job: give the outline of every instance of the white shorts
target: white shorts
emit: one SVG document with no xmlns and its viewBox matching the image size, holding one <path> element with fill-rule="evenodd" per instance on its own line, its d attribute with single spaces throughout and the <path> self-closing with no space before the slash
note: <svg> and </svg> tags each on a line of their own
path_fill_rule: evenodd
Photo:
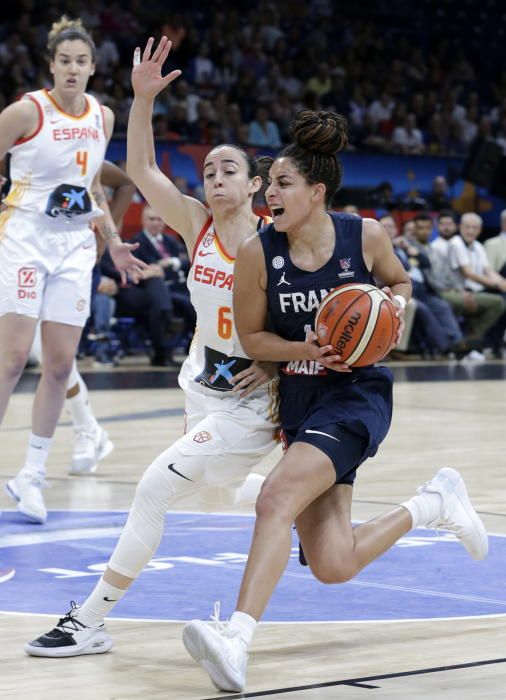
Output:
<svg viewBox="0 0 506 700">
<path fill-rule="evenodd" d="M 206 461 L 205 481 L 211 485 L 243 480 L 251 470 L 258 463 L 275 448 L 278 425 L 278 407 L 277 382 L 271 382 L 269 386 L 256 391 L 244 400 L 231 392 L 220 392 L 206 388 L 192 380 L 199 372 L 192 371 L 191 364 L 186 360 L 182 368 L 179 378 L 179 383 L 185 394 L 186 431 L 184 436 L 177 441 L 177 447 L 184 454 L 190 456 L 217 457 Z"/>
<path fill-rule="evenodd" d="M 96 261 L 96 246 L 95 235 L 88 225 L 66 230 L 51 230 L 44 226 L 43 217 L 8 209 L 0 214 L 0 316 L 10 313 L 82 327 L 89 316 L 91 289 L 91 274 Z"/>
</svg>

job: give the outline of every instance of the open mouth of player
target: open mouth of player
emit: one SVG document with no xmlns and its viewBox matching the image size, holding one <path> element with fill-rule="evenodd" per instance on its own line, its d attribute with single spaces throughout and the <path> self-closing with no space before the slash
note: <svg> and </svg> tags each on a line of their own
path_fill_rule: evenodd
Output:
<svg viewBox="0 0 506 700">
<path fill-rule="evenodd" d="M 284 214 L 285 210 L 284 208 L 280 207 L 271 207 L 271 211 L 273 220 L 275 220 Z"/>
</svg>

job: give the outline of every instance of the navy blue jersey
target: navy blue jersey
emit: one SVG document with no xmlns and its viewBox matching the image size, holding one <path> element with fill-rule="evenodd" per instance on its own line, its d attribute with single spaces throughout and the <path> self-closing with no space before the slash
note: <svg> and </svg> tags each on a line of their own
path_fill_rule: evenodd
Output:
<svg viewBox="0 0 506 700">
<path fill-rule="evenodd" d="M 296 441 L 310 442 L 327 454 L 332 460 L 336 469 L 338 483 L 352 483 L 355 468 L 367 458 L 373 455 L 388 432 L 392 410 L 392 373 L 387 368 L 372 366 L 352 369 L 351 373 L 341 373 L 327 369 L 317 362 L 304 360 L 280 363 L 280 416 L 287 446 Z M 364 262 L 362 247 L 362 219 L 356 216 L 331 212 L 335 233 L 335 246 L 332 255 L 322 268 L 313 272 L 304 271 L 294 265 L 290 259 L 288 239 L 285 233 L 276 231 L 272 224 L 259 233 L 264 252 L 267 272 L 268 309 L 271 329 L 286 340 L 305 341 L 307 327 L 314 329 L 314 321 L 317 309 L 323 298 L 333 289 L 347 283 L 375 284 Z M 342 431 L 363 438 L 363 443 L 352 439 L 343 442 Z"/>
<path fill-rule="evenodd" d="M 347 283 L 359 283 L 374 284 L 372 276 L 364 262 L 362 248 L 362 218 L 353 215 L 332 212 L 331 215 L 335 230 L 335 246 L 332 256 L 322 268 L 313 272 L 304 271 L 294 265 L 290 259 L 287 234 L 276 231 L 272 224 L 266 227 L 260 234 L 266 262 L 269 315 L 273 331 L 285 339 L 304 342 L 308 326 L 314 331 L 314 322 L 317 309 L 321 301 L 333 289 Z M 326 369 L 318 363 L 307 361 L 292 361 L 281 364 L 280 371 L 281 378 L 293 377 L 302 380 L 309 377 L 325 377 L 332 376 L 334 381 L 340 381 L 341 374 Z"/>
</svg>

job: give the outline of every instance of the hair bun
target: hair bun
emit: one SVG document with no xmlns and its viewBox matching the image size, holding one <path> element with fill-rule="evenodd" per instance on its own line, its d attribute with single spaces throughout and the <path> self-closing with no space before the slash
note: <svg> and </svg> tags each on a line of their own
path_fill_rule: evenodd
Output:
<svg viewBox="0 0 506 700">
<path fill-rule="evenodd" d="M 327 155 L 335 155 L 347 145 L 347 123 L 345 118 L 340 114 L 324 111 L 301 110 L 295 117 L 290 126 L 290 134 L 298 146 L 307 150 Z"/>
</svg>

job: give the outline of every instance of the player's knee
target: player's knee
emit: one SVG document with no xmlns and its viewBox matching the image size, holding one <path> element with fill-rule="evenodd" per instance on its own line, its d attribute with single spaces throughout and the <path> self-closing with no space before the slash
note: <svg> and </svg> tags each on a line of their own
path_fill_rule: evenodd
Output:
<svg viewBox="0 0 506 700">
<path fill-rule="evenodd" d="M 49 381 L 57 383 L 63 383 L 67 384 L 72 368 L 73 362 L 73 358 L 65 359 L 62 358 L 51 361 L 44 361 L 42 368 L 42 373 Z"/>
<path fill-rule="evenodd" d="M 354 578 L 357 573 L 357 569 L 353 562 L 337 561 L 325 561 L 323 560 L 312 562 L 308 558 L 308 563 L 315 578 L 322 583 L 327 584 L 338 584 L 345 583 Z"/>
<path fill-rule="evenodd" d="M 271 483 L 268 478 L 263 485 L 257 498 L 255 507 L 257 520 L 270 519 L 275 518 L 278 520 L 285 520 L 289 522 L 293 522 L 293 514 L 290 510 L 289 503 L 286 492 L 281 488 L 281 484 Z"/>
<path fill-rule="evenodd" d="M 3 372 L 6 380 L 11 380 L 16 378 L 21 375 L 27 362 L 28 354 L 28 350 L 20 349 L 13 349 L 5 355 L 1 364 L 3 368 Z"/>
</svg>

